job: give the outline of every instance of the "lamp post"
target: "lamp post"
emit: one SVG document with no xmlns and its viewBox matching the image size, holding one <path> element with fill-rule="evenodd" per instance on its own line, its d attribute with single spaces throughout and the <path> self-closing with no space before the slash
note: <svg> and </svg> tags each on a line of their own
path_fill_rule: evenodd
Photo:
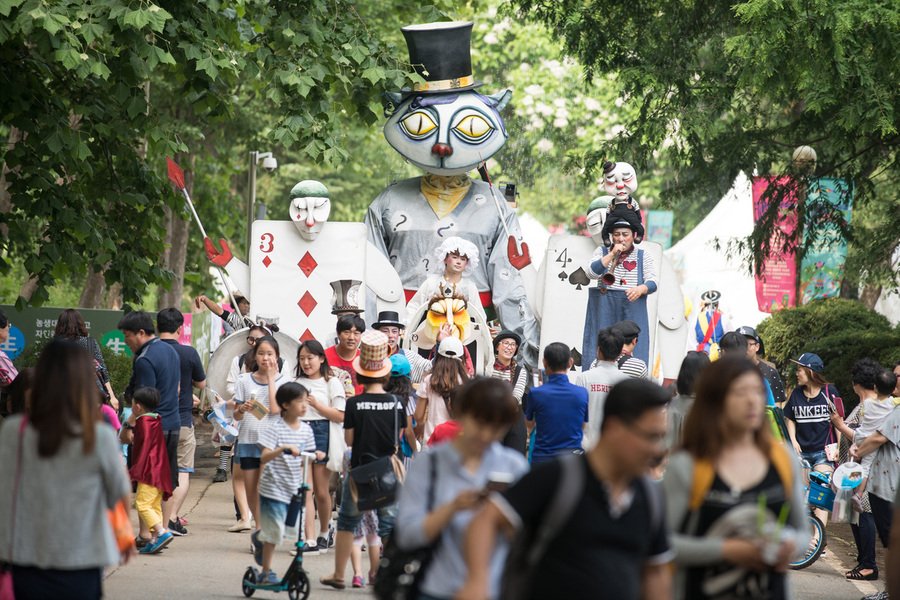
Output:
<svg viewBox="0 0 900 600">
<path fill-rule="evenodd" d="M 272 152 L 266 152 L 262 153 L 255 151 L 250 151 L 250 158 L 249 181 L 249 197 L 247 217 L 246 245 L 247 251 L 247 259 L 249 262 L 250 256 L 250 251 L 252 240 L 252 224 L 255 219 L 261 220 L 265 218 L 266 208 L 265 204 L 260 202 L 259 211 L 256 211 L 256 193 L 257 165 L 261 160 L 263 169 L 269 172 L 274 171 L 278 166 L 277 158 L 275 159 Z"/>
</svg>

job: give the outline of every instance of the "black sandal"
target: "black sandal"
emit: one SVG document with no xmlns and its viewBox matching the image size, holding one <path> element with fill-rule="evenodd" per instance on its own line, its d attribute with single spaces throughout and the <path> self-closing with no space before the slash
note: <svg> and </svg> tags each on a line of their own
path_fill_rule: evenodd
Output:
<svg viewBox="0 0 900 600">
<path fill-rule="evenodd" d="M 845 578 L 851 580 L 860 580 L 871 581 L 878 580 L 879 574 L 877 569 L 871 569 L 871 573 L 867 575 L 863 575 L 859 566 L 858 566 L 853 569 L 845 574 Z"/>
</svg>

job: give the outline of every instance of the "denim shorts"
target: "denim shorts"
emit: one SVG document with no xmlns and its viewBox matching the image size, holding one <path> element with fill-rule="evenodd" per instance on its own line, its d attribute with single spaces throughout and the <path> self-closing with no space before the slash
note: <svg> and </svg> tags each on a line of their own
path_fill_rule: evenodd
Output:
<svg viewBox="0 0 900 600">
<path fill-rule="evenodd" d="M 258 445 L 254 443 L 237 443 L 235 455 L 236 454 L 242 470 L 255 470 L 260 468 L 261 464 L 260 459 L 261 451 Z"/>
<path fill-rule="evenodd" d="M 288 537 L 297 540 L 299 517 L 292 526 L 285 525 L 289 504 L 260 495 L 260 532 L 257 537 L 260 541 L 278 546 L 284 537 Z"/>
<path fill-rule="evenodd" d="M 330 421 L 326 419 L 321 419 L 319 420 L 307 421 L 307 424 L 312 428 L 316 445 L 315 450 L 320 451 L 326 454 L 326 460 L 315 461 L 315 464 L 326 464 L 329 444 L 329 437 Z"/>
<path fill-rule="evenodd" d="M 800 455 L 802 459 L 809 463 L 810 467 L 814 468 L 820 464 L 824 464 L 833 468 L 833 463 L 827 460 L 825 451 L 823 450 L 811 452 L 801 452 Z"/>
</svg>

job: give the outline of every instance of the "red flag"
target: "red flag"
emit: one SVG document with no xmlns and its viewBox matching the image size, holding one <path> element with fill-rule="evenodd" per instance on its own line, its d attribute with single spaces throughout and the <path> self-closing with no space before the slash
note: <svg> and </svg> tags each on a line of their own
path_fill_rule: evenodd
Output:
<svg viewBox="0 0 900 600">
<path fill-rule="evenodd" d="M 184 178 L 184 172 L 167 154 L 167 163 L 168 177 L 180 191 L 185 189 Z"/>
</svg>

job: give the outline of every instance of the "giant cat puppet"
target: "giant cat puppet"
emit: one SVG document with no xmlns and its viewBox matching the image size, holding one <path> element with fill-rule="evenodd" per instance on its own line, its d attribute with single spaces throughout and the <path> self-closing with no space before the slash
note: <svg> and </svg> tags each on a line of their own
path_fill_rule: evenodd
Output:
<svg viewBox="0 0 900 600">
<path fill-rule="evenodd" d="M 433 250 L 448 236 L 458 236 L 475 243 L 482 259 L 471 276 L 485 306 L 494 306 L 503 328 L 522 334 L 526 363 L 536 365 L 539 332 L 519 271 L 531 263 L 515 213 L 486 182 L 471 179 L 467 174 L 501 149 L 508 135 L 500 113 L 511 97 L 510 90 L 488 96 L 475 90 L 483 84 L 473 79 L 470 53 L 471 21 L 415 25 L 401 29 L 408 44 L 410 61 L 426 82 L 401 92 L 386 94 L 388 119 L 383 132 L 389 144 L 408 161 L 427 172 L 425 176 L 392 182 L 370 205 L 365 220 L 370 242 L 388 257 L 401 278 L 408 301 L 430 273 L 441 273 L 444 265 L 431 263 Z"/>
</svg>

